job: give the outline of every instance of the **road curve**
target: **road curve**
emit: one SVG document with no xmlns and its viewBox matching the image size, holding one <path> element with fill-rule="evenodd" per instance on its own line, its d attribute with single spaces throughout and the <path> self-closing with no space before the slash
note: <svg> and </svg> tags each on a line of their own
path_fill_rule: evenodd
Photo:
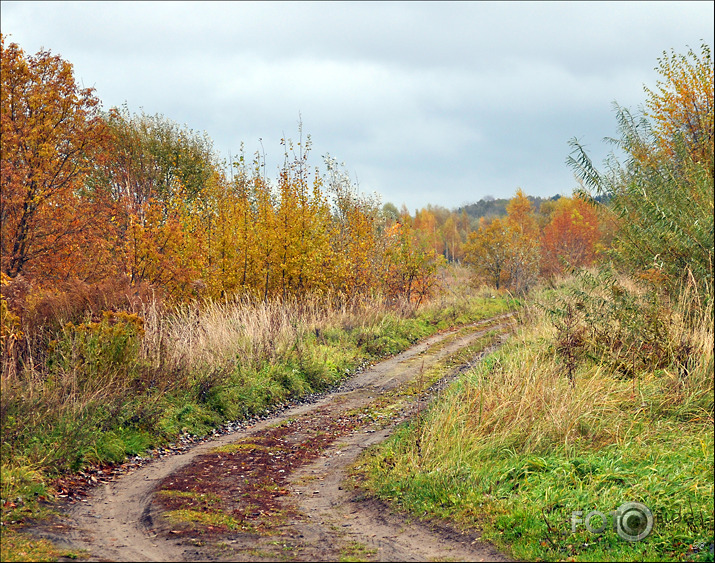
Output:
<svg viewBox="0 0 715 563">
<path fill-rule="evenodd" d="M 413 414 L 431 396 L 427 392 L 403 404 L 391 419 L 354 427 L 338 436 L 313 458 L 286 471 L 279 469 L 285 492 L 281 498 L 287 516 L 265 534 L 225 531 L 218 535 L 199 530 L 177 533 L 163 516 L 165 509 L 156 499 L 156 490 L 172 477 L 211 460 L 218 448 L 255 438 L 290 421 L 305 421 L 304 426 L 294 424 L 303 439 L 309 424 L 323 424 L 368 405 L 388 393 L 397 391 L 417 379 L 426 370 L 489 334 L 494 334 L 493 342 L 470 360 L 475 361 L 502 343 L 513 328 L 513 316 L 506 314 L 465 327 L 436 334 L 399 354 L 372 366 L 346 381 L 342 386 L 313 403 L 296 406 L 251 426 L 196 445 L 185 452 L 155 460 L 113 481 L 96 486 L 85 499 L 66 508 L 67 518 L 60 533 L 43 533 L 61 547 L 87 551 L 89 561 L 267 561 L 271 560 L 332 561 L 347 557 L 379 561 L 424 561 L 442 559 L 465 561 L 508 561 L 506 557 L 490 545 L 481 541 L 477 532 L 461 533 L 444 524 L 420 522 L 390 511 L 386 505 L 364 496 L 359 489 L 345 486 L 346 471 L 364 449 L 387 438 L 398 424 Z M 465 368 L 464 364 L 447 369 L 442 384 Z"/>
</svg>

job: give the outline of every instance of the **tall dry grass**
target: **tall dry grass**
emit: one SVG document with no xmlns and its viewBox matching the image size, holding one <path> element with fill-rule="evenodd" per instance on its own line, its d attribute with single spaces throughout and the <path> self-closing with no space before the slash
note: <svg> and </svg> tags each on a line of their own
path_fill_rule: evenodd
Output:
<svg viewBox="0 0 715 563">
<path fill-rule="evenodd" d="M 586 447 L 598 449 L 614 444 L 623 445 L 632 440 L 647 441 L 651 431 L 660 431 L 663 424 L 676 430 L 680 426 L 713 424 L 713 314 L 712 305 L 698 311 L 693 319 L 696 294 L 686 289 L 670 310 L 662 347 L 677 352 L 681 343 L 687 343 L 689 357 L 684 361 L 674 352 L 670 363 L 627 377 L 613 369 L 610 359 L 584 356 L 576 369 L 573 386 L 568 379 L 563 359 L 554 344 L 558 337 L 558 331 L 547 311 L 533 303 L 522 310 L 522 316 L 529 318 L 525 328 L 498 352 L 487 358 L 436 404 L 427 423 L 419 426 L 420 462 L 435 468 L 514 455 L 544 454 L 557 449 L 567 452 Z"/>
<path fill-rule="evenodd" d="M 329 297 L 315 296 L 308 298 L 265 301 L 243 296 L 236 299 L 207 303 L 202 306 L 194 304 L 180 306 L 167 314 L 151 304 L 144 308 L 145 330 L 142 353 L 152 366 L 178 368 L 190 372 L 200 369 L 230 369 L 237 364 L 256 368 L 266 362 L 276 361 L 301 344 L 310 333 L 317 335 L 332 327 L 346 330 L 377 325 L 387 314 L 405 314 L 404 308 L 394 307 L 387 311 L 381 298 L 364 297 L 347 302 L 337 302 Z"/>
<path fill-rule="evenodd" d="M 470 271 L 454 264 L 440 269 L 439 278 L 440 290 L 433 299 L 418 306 L 403 299 L 387 299 L 381 294 L 364 294 L 347 300 L 324 294 L 266 301 L 247 295 L 222 301 L 182 305 L 168 312 L 163 310 L 153 302 L 146 304 L 142 310 L 145 334 L 143 341 L 142 354 L 152 366 L 183 370 L 189 372 L 201 369 L 230 369 L 238 363 L 255 368 L 266 362 L 274 362 L 303 342 L 311 333 L 319 337 L 327 330 L 337 329 L 349 332 L 358 329 L 374 328 L 391 319 L 407 319 L 419 314 L 434 318 L 449 307 L 460 313 L 473 314 L 476 303 L 496 296 L 495 292 L 485 287 L 473 288 Z"/>
<path fill-rule="evenodd" d="M 101 316 L 90 310 L 81 323 L 73 309 L 71 317 L 56 316 L 54 331 L 42 354 L 28 353 L 18 368 L 3 373 L 0 412 L 4 456 L 8 459 L 20 452 L 33 467 L 45 467 L 64 457 L 69 465 L 77 466 L 82 441 L 97 440 L 97 432 L 124 423 L 127 416 L 134 418 L 146 416 L 155 421 L 158 414 L 148 414 L 167 393 L 188 391 L 199 382 L 205 392 L 240 365 L 249 371 L 259 369 L 261 365 L 279 362 L 304 343 L 308 334 L 317 334 L 331 327 L 349 328 L 377 324 L 387 313 L 379 299 L 364 299 L 340 305 L 324 298 L 265 302 L 246 298 L 223 302 L 185 305 L 167 311 L 156 298 L 136 305 L 141 316 L 120 313 Z M 126 416 L 127 406 L 143 396 L 141 407 L 131 407 L 140 411 Z M 40 338 L 33 338 L 27 344 L 40 342 Z M 58 311 L 68 311 L 63 305 Z M 45 308 L 52 306 L 45 300 Z"/>
</svg>

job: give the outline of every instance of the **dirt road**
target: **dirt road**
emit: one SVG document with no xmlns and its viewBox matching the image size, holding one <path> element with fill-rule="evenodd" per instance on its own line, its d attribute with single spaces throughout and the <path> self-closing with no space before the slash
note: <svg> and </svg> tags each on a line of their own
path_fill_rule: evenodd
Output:
<svg viewBox="0 0 715 563">
<path fill-rule="evenodd" d="M 443 524 L 423 523 L 391 511 L 388 506 L 368 497 L 348 478 L 349 468 L 366 448 L 387 438 L 399 423 L 412 416 L 451 378 L 504 341 L 513 325 L 509 314 L 455 330 L 437 334 L 404 352 L 367 369 L 313 403 L 296 406 L 266 420 L 197 445 L 184 452 L 160 458 L 112 481 L 95 487 L 86 498 L 67 507 L 67 520 L 44 534 L 65 548 L 86 550 L 90 560 L 99 561 L 461 561 L 504 561 L 508 559 L 489 545 L 480 541 L 477 533 L 461 533 Z"/>
</svg>

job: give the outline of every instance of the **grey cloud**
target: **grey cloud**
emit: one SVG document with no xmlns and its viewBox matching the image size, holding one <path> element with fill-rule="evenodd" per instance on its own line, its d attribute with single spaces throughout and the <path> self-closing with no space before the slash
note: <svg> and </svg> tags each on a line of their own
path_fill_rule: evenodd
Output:
<svg viewBox="0 0 715 563">
<path fill-rule="evenodd" d="M 488 195 L 512 195 L 517 186 L 536 196 L 568 192 L 576 185 L 565 163 L 568 139 L 576 135 L 590 146 L 596 163 L 611 149 L 600 140 L 617 132 L 611 101 L 633 108 L 644 101 L 643 83 L 654 85 L 657 60 L 664 50 L 698 47 L 702 38 L 713 43 L 713 4 L 701 2 L 285 2 L 74 2 L 50 3 L 2 1 L 2 29 L 30 53 L 44 46 L 70 60 L 84 85 L 95 85 L 105 107 L 128 102 L 130 110 L 160 113 L 194 129 L 207 131 L 224 157 L 237 152 L 243 140 L 250 155 L 263 141 L 269 174 L 283 161 L 279 138 L 296 137 L 299 111 L 314 143 L 314 164 L 326 151 L 344 162 L 365 190 L 381 192 L 383 200 L 414 207 L 433 203 L 451 207 Z"/>
</svg>

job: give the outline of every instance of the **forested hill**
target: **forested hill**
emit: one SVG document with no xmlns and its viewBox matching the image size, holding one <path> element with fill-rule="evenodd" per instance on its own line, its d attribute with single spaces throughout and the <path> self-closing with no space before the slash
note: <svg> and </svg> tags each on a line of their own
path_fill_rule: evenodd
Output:
<svg viewBox="0 0 715 563">
<path fill-rule="evenodd" d="M 507 216 L 506 208 L 511 198 L 495 198 L 491 196 L 487 196 L 476 202 L 459 207 L 455 213 L 460 214 L 464 211 L 471 219 L 478 219 L 482 217 L 488 218 L 492 217 Z M 538 210 L 541 204 L 546 201 L 557 201 L 561 196 L 555 195 L 549 198 L 544 198 L 531 196 L 527 196 L 531 204 L 533 209 Z"/>
</svg>

